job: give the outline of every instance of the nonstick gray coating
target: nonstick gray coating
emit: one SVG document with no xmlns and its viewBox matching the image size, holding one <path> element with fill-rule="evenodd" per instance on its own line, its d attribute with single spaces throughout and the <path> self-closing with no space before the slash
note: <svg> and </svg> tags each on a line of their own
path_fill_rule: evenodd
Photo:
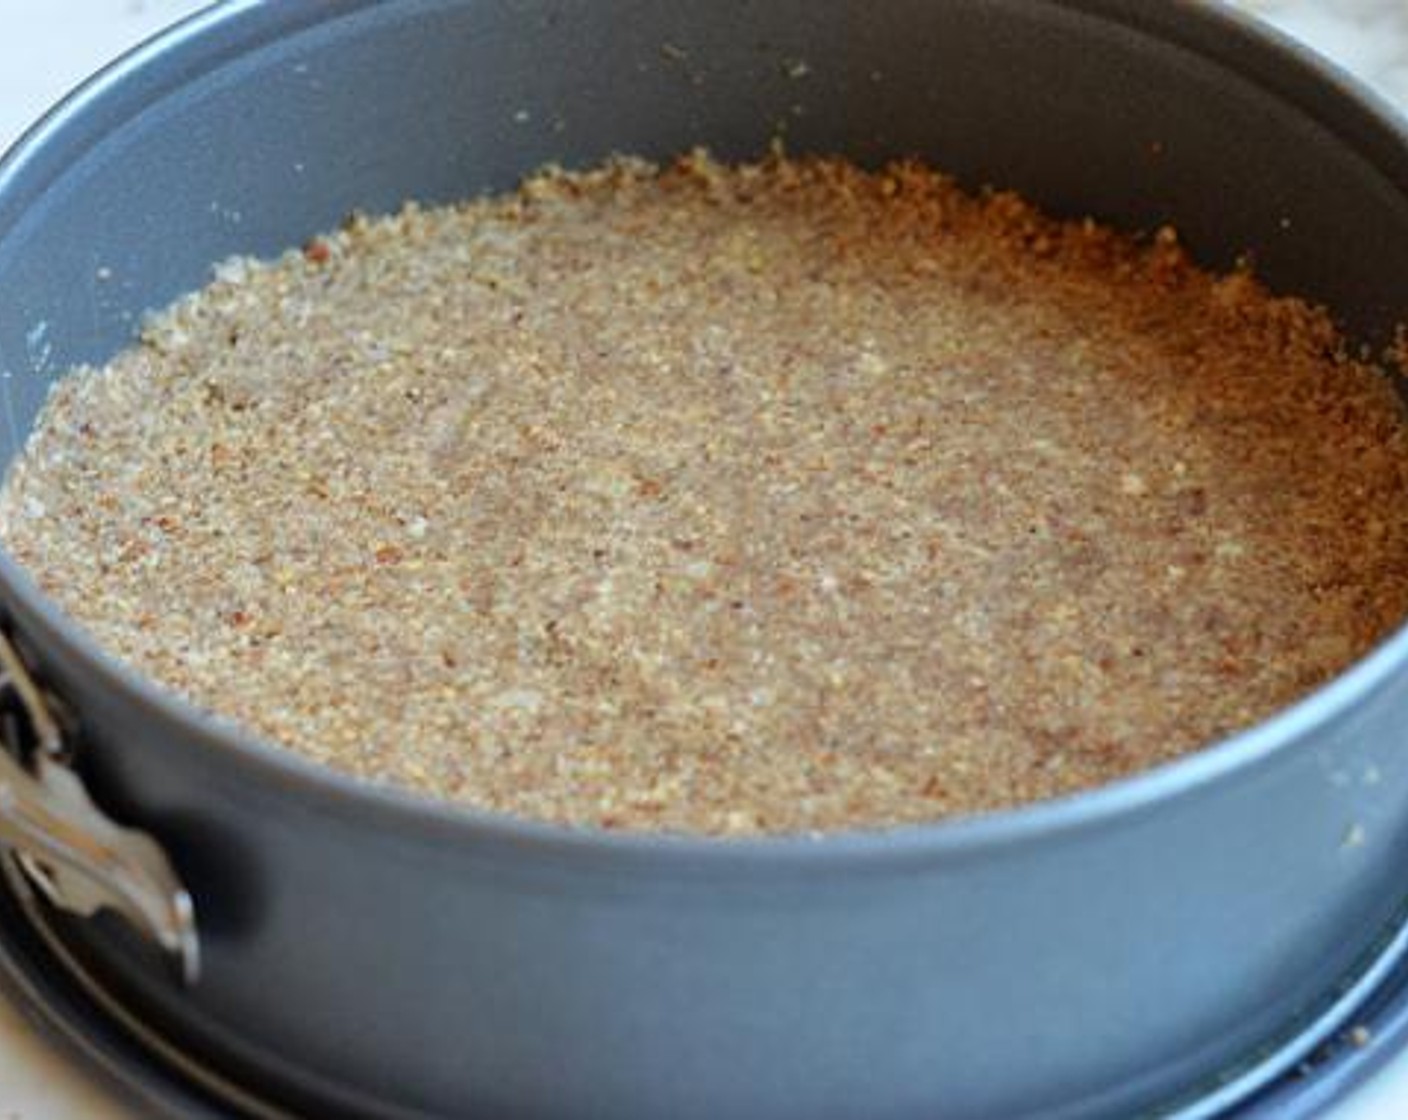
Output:
<svg viewBox="0 0 1408 1120">
<path fill-rule="evenodd" d="M 1181 763 L 1086 796 L 982 819 L 883 833 L 741 843 L 576 833 L 451 809 L 332 776 L 214 723 L 111 664 L 1 556 L 0 598 L 32 657 L 83 723 L 83 769 L 107 806 L 167 842 L 197 901 L 207 972 L 183 992 L 113 922 L 72 928 L 71 941 L 146 1019 L 236 1075 L 245 1070 L 322 1115 L 673 1118 L 1121 1117 L 1270 1077 L 1296 1053 L 1276 1046 L 1314 1020 L 1329 1028 L 1342 990 L 1380 966 L 1408 895 L 1408 634 L 1277 720 Z M 351 208 L 384 212 L 408 197 L 437 202 L 503 186 L 549 159 L 580 166 L 616 151 L 664 157 L 701 142 L 725 158 L 758 155 L 781 133 L 792 152 L 842 152 L 866 162 L 914 153 L 979 184 L 1017 187 L 1053 210 L 1148 230 L 1171 220 L 1203 261 L 1222 266 L 1249 252 L 1272 284 L 1323 299 L 1366 344 L 1385 344 L 1408 304 L 1408 142 L 1396 126 L 1298 53 L 1201 4 L 1103 0 L 722 0 L 718 3 L 399 0 L 287 0 L 225 5 L 160 40 L 79 93 L 0 168 L 0 449 L 14 455 L 53 376 L 122 346 L 142 313 L 203 282 L 212 263 L 234 252 L 271 254 L 337 222 Z"/>
</svg>

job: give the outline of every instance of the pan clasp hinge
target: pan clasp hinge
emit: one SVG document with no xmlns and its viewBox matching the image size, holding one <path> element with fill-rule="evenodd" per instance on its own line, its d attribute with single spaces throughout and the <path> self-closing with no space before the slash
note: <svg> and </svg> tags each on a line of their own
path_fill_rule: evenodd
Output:
<svg viewBox="0 0 1408 1120">
<path fill-rule="evenodd" d="M 193 984 L 199 976 L 199 948 L 192 901 L 163 850 L 149 834 L 117 824 L 94 804 L 78 774 L 68 765 L 69 752 L 51 701 L 37 685 L 8 636 L 0 630 L 0 845 L 9 848 L 29 884 L 56 908 L 85 917 L 106 909 L 115 911 L 168 956 L 185 984 Z"/>
</svg>

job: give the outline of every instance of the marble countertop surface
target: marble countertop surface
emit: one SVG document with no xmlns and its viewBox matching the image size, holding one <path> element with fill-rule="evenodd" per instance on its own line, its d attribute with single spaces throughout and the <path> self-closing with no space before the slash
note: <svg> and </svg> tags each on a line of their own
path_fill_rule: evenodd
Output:
<svg viewBox="0 0 1408 1120">
<path fill-rule="evenodd" d="M 0 0 L 0 143 L 2 149 L 65 91 L 119 52 L 163 26 L 204 5 L 194 0 Z M 1379 92 L 1408 110 L 1408 5 L 1402 0 L 1235 0 L 1241 5 L 1316 47 L 1375 86 Z M 12 1008 L 0 999 L 0 1120 L 141 1120 L 55 1049 Z M 1407 1053 L 1335 1111 L 1330 1120 L 1393 1120 L 1408 1115 L 1408 1057 Z"/>
</svg>

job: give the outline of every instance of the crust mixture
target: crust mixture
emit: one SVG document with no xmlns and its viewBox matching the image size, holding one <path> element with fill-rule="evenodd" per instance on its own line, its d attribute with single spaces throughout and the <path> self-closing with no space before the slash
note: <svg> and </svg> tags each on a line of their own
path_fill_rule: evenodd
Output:
<svg viewBox="0 0 1408 1120">
<path fill-rule="evenodd" d="M 210 287 L 155 318 L 134 350 L 61 381 L 0 499 L 0 534 L 48 591 L 117 655 L 201 705 L 333 767 L 502 811 L 571 824 L 728 834 L 886 826 L 1020 803 L 1094 785 L 1175 757 L 1266 716 L 1342 669 L 1408 614 L 1408 433 L 1388 380 L 1346 356 L 1326 316 L 1300 302 L 1271 297 L 1244 273 L 1218 278 L 1193 268 L 1169 230 L 1143 246 L 1090 223 L 1056 224 L 1010 194 L 965 195 L 939 174 L 908 164 L 869 174 L 840 161 L 781 161 L 729 169 L 695 155 L 663 170 L 626 160 L 587 174 L 543 173 L 511 196 L 363 221 L 271 264 L 230 261 Z"/>
</svg>

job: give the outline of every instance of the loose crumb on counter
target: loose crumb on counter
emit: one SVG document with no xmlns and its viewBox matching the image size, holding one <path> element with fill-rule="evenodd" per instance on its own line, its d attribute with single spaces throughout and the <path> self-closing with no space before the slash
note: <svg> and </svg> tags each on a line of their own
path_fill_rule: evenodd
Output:
<svg viewBox="0 0 1408 1120">
<path fill-rule="evenodd" d="M 962 193 L 948 178 L 910 162 L 869 173 L 840 160 L 780 158 L 726 168 L 697 153 L 662 168 L 627 159 L 585 173 L 541 172 L 514 194 L 350 224 L 272 262 L 226 261 L 209 287 L 153 318 L 132 350 L 60 381 L 0 497 L 0 536 L 46 590 L 113 653 L 201 706 L 343 772 L 521 816 L 575 825 L 729 835 L 885 827 L 1004 807 L 1088 788 L 1180 756 L 1275 712 L 1359 658 L 1408 614 L 1408 430 L 1387 378 L 1350 355 L 1324 312 L 1268 293 L 1246 271 L 1215 277 L 1193 266 L 1171 229 L 1139 242 L 1090 222 L 1055 222 L 1009 192 Z"/>
</svg>

